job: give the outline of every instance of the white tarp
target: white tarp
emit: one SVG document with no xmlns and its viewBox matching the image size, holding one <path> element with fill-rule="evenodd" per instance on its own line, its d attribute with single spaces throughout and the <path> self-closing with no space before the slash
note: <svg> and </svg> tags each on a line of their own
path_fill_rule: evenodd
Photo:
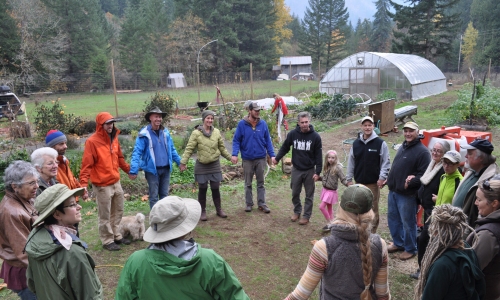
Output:
<svg viewBox="0 0 500 300">
<path fill-rule="evenodd" d="M 273 98 L 266 98 L 262 99 L 256 100 L 251 100 L 257 102 L 259 106 L 260 106 L 264 109 L 269 109 L 274 105 L 275 99 Z M 293 96 L 281 96 L 287 106 L 290 105 L 300 105 L 304 102 L 300 100 Z"/>
</svg>

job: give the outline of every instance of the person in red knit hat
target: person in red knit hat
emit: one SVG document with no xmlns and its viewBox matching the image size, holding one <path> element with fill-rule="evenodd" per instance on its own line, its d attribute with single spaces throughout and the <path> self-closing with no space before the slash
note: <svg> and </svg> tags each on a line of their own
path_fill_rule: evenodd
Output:
<svg viewBox="0 0 500 300">
<path fill-rule="evenodd" d="M 86 186 L 82 186 L 76 177 L 75 177 L 70 168 L 70 161 L 65 157 L 65 153 L 67 148 L 67 137 L 60 130 L 52 130 L 48 131 L 45 141 L 46 146 L 55 149 L 58 153 L 57 162 L 58 160 L 58 171 L 56 179 L 59 183 L 65 184 L 68 188 L 72 189 L 81 188 L 79 187 L 85 188 L 85 192 L 82 197 L 84 200 L 88 198 L 88 194 Z"/>
</svg>

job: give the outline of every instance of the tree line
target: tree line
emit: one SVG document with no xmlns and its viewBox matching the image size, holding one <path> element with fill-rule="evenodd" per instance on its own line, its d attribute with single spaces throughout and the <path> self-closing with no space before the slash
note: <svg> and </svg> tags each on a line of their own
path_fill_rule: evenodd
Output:
<svg viewBox="0 0 500 300">
<path fill-rule="evenodd" d="M 437 64 L 440 68 L 452 70 L 456 68 L 459 54 L 464 67 L 488 64 L 491 58 L 493 65 L 500 65 L 499 39 L 500 29 L 500 9 L 495 0 L 407 0 L 404 5 L 388 0 L 375 1 L 377 10 L 372 20 L 360 20 L 354 25 L 348 21 L 349 13 L 343 0 L 309 0 L 303 20 L 291 14 L 283 0 L 99 0 L 0 0 L 0 80 L 25 87 L 40 84 L 56 91 L 75 80 L 77 74 L 92 74 L 87 79 L 99 86 L 109 77 L 109 61 L 113 58 L 115 69 L 136 79 L 158 84 L 162 75 L 171 72 L 195 72 L 198 58 L 201 72 L 248 72 L 250 62 L 257 71 L 269 70 L 279 62 L 279 56 L 305 55 L 312 56 L 314 68 L 329 69 L 346 56 L 361 51 L 407 53 L 420 55 Z M 206 47 L 200 52 L 201 47 L 213 40 L 218 40 Z"/>
</svg>

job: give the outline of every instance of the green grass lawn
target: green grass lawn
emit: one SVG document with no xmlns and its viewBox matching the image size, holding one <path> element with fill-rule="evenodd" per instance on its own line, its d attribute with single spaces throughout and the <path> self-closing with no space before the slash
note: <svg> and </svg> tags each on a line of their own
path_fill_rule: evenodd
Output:
<svg viewBox="0 0 500 300">
<path fill-rule="evenodd" d="M 27 110 L 29 118 L 33 120 L 34 114 L 35 102 L 52 101 L 59 99 L 65 107 L 65 114 L 71 113 L 89 119 L 94 119 L 98 112 L 107 111 L 114 115 L 116 114 L 115 101 L 113 93 L 101 93 L 97 94 L 89 93 L 83 94 L 60 94 L 41 97 L 37 97 L 27 100 Z M 259 99 L 272 97 L 273 93 L 278 93 L 281 95 L 292 95 L 297 96 L 301 93 L 311 94 L 318 91 L 318 81 L 291 81 L 292 92 L 290 94 L 290 81 L 258 81 L 253 83 L 253 99 Z M 117 94 L 118 113 L 119 116 L 139 114 L 145 105 L 144 102 L 150 99 L 154 92 L 141 92 L 137 93 L 121 93 Z M 225 84 L 219 85 L 221 92 L 225 102 L 234 102 L 245 101 L 251 99 L 251 95 L 252 87 L 250 83 L 242 83 L 240 84 Z M 198 99 L 197 87 L 190 87 L 181 89 L 167 89 L 161 91 L 174 97 L 178 102 L 180 108 L 191 107 L 195 106 Z M 216 104 L 216 90 L 214 86 L 202 86 L 200 89 L 200 100 Z"/>
</svg>

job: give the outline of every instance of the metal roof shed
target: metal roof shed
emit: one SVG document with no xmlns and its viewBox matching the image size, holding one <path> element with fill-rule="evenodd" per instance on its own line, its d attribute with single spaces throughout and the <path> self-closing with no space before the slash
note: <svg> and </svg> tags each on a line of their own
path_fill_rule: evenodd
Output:
<svg viewBox="0 0 500 300">
<path fill-rule="evenodd" d="M 311 56 L 287 56 L 285 57 L 280 57 L 281 72 L 289 75 L 293 75 L 297 73 L 303 72 L 308 73 L 312 73 L 312 60 Z M 291 66 L 291 73 L 290 70 L 290 64 Z"/>
<path fill-rule="evenodd" d="M 431 62 L 417 55 L 387 53 L 367 52 L 359 52 L 344 59 L 330 69 L 321 81 L 319 86 L 320 92 L 325 92 L 329 94 L 338 93 L 349 94 L 364 93 L 374 98 L 382 92 L 390 90 L 395 91 L 400 99 L 406 99 L 417 100 L 432 95 L 439 94 L 446 91 L 446 79 L 443 73 Z"/>
<path fill-rule="evenodd" d="M 167 87 L 170 88 L 180 88 L 187 87 L 187 83 L 185 78 L 183 74 L 181 73 L 170 73 L 167 78 Z"/>
</svg>

